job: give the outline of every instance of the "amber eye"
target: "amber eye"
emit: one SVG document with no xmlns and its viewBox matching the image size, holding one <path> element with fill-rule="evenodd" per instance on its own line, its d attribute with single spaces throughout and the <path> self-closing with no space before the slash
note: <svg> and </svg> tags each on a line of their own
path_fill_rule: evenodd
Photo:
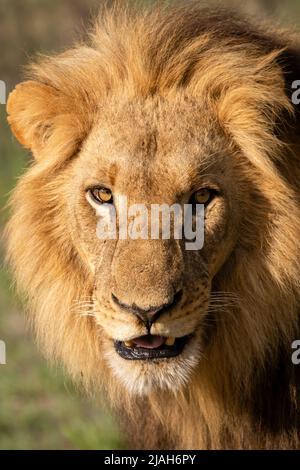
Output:
<svg viewBox="0 0 300 470">
<path fill-rule="evenodd" d="M 194 204 L 202 204 L 206 206 L 210 203 L 216 194 L 216 191 L 208 188 L 202 188 L 194 193 L 191 199 L 191 203 Z"/>
<path fill-rule="evenodd" d="M 100 187 L 96 188 L 91 188 L 89 191 L 89 192 L 94 200 L 98 203 L 111 203 L 113 199 L 112 193 L 109 189 Z"/>
</svg>

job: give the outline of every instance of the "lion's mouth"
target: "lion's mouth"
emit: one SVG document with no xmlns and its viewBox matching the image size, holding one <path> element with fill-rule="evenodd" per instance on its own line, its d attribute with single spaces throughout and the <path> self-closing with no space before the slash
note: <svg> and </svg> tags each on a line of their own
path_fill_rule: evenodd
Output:
<svg viewBox="0 0 300 470">
<path fill-rule="evenodd" d="M 123 358 L 129 360 L 147 360 L 168 358 L 178 356 L 182 352 L 184 347 L 189 339 L 190 335 L 177 338 L 170 337 L 168 338 L 161 336 L 148 334 L 150 335 L 141 336 L 128 341 L 115 341 L 115 348 L 117 353 Z"/>
</svg>

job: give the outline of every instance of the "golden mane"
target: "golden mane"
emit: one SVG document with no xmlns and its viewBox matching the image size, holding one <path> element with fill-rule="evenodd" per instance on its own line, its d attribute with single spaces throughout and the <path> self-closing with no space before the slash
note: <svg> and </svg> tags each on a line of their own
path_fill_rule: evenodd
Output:
<svg viewBox="0 0 300 470">
<path fill-rule="evenodd" d="M 291 84 L 300 70 L 297 45 L 284 32 L 258 27 L 222 10 L 208 10 L 189 4 L 181 7 L 158 8 L 131 13 L 125 8 L 117 8 L 102 13 L 86 43 L 54 57 L 44 57 L 28 68 L 28 78 L 59 91 L 44 109 L 44 94 L 28 92 L 18 102 L 14 91 L 8 103 L 9 122 L 17 135 L 22 132 L 21 140 L 27 147 L 37 135 L 44 146 L 32 149 L 41 159 L 38 165 L 33 164 L 19 181 L 11 199 L 12 216 L 7 228 L 9 260 L 20 288 L 27 293 L 31 320 L 40 346 L 49 359 L 63 363 L 72 377 L 90 390 L 105 389 L 112 406 L 125 410 L 132 423 L 132 439 L 135 446 L 191 448 L 266 447 L 299 447 L 299 374 L 291 362 L 291 343 L 299 334 L 300 222 L 300 178 L 298 126 L 298 114 L 291 101 Z M 240 245 L 215 278 L 215 287 L 220 291 L 233 293 L 239 301 L 211 319 L 215 337 L 209 348 L 210 362 L 201 362 L 188 388 L 170 398 L 170 392 L 152 393 L 146 398 L 133 400 L 113 378 L 104 360 L 99 364 L 99 331 L 89 317 L 78 319 L 74 316 L 74 303 L 90 298 L 94 282 L 78 255 L 73 234 L 66 230 L 68 222 L 66 212 L 59 197 L 58 187 L 68 175 L 68 164 L 78 151 L 106 100 L 125 94 L 135 101 L 158 95 L 189 94 L 213 109 L 236 150 L 242 151 L 247 159 L 241 161 L 245 172 L 261 191 L 251 203 L 252 210 L 245 218 Z M 149 441 L 139 443 L 136 428 L 143 425 Z M 264 217 L 259 220 L 253 216 L 258 205 Z M 145 408 L 152 420 L 142 415 Z M 41 154 L 53 157 L 43 159 Z"/>
</svg>

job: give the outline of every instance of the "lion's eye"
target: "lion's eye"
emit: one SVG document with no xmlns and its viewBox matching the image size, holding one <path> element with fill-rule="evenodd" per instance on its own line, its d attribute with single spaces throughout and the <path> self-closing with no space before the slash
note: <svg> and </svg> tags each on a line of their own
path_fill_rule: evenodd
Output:
<svg viewBox="0 0 300 470">
<path fill-rule="evenodd" d="M 202 204 L 206 206 L 211 202 L 214 197 L 216 193 L 217 192 L 213 190 L 208 188 L 202 188 L 194 193 L 192 196 L 191 201 L 192 204 Z"/>
<path fill-rule="evenodd" d="M 96 202 L 101 204 L 104 203 L 111 203 L 113 199 L 113 197 L 112 193 L 109 189 L 100 187 L 101 188 L 97 187 L 98 188 L 93 188 L 89 190 L 89 192 L 92 197 Z"/>
</svg>

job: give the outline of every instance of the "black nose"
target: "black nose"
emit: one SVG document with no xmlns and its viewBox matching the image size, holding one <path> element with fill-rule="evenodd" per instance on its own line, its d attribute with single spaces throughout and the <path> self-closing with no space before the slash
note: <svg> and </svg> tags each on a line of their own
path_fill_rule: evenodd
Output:
<svg viewBox="0 0 300 470">
<path fill-rule="evenodd" d="M 121 308 L 135 315 L 144 322 L 149 329 L 153 323 L 164 313 L 168 312 L 177 305 L 180 301 L 182 297 L 182 289 L 176 293 L 171 301 L 167 303 L 161 305 L 157 307 L 152 307 L 152 306 L 147 309 L 143 309 L 137 306 L 136 304 L 128 305 L 119 300 L 113 293 L 112 298 L 115 303 Z"/>
</svg>

